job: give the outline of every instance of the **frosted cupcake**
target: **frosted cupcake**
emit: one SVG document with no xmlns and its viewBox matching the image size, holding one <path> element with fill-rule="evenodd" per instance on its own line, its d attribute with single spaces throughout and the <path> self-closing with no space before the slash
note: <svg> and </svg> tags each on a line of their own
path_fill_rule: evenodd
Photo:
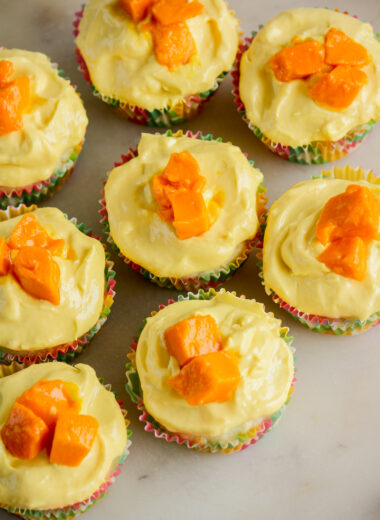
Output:
<svg viewBox="0 0 380 520">
<path fill-rule="evenodd" d="M 238 60 L 237 69 L 234 73 L 235 101 L 244 118 L 257 137 L 276 154 L 291 161 L 303 164 L 322 163 L 337 159 L 347 154 L 355 148 L 371 130 L 376 121 L 380 118 L 380 44 L 370 25 L 348 15 L 325 9 L 297 8 L 280 14 L 270 21 L 241 48 Z"/>
<path fill-rule="evenodd" d="M 62 212 L 55 208 L 20 207 L 16 208 L 11 207 L 0 215 L 0 297 L 2 304 L 0 311 L 0 360 L 7 363 L 16 360 L 25 364 L 49 360 L 70 360 L 84 349 L 103 325 L 110 311 L 114 294 L 114 273 L 100 241 L 85 234 L 84 226 L 68 220 Z"/>
<path fill-rule="evenodd" d="M 379 179 L 371 173 L 367 176 L 362 170 L 347 166 L 343 169 L 335 168 L 333 172 L 324 172 L 324 177 L 298 183 L 288 190 L 275 202 L 270 210 L 264 237 L 262 256 L 263 281 L 268 294 L 299 322 L 314 331 L 338 334 L 356 334 L 380 322 L 380 237 L 379 233 L 380 203 Z"/>
<path fill-rule="evenodd" d="M 85 110 L 78 94 L 46 56 L 40 53 L 21 50 L 0 48 L 0 208 L 5 209 L 9 204 L 16 205 L 23 203 L 30 204 L 39 202 L 59 188 L 70 175 L 83 143 L 88 121 Z"/>
<path fill-rule="evenodd" d="M 238 451 L 256 442 L 278 420 L 293 389 L 294 371 L 293 357 L 286 334 L 287 330 L 281 327 L 281 322 L 265 311 L 262 304 L 236 296 L 223 290 L 218 293 L 212 290 L 207 293 L 201 291 L 196 295 L 191 294 L 186 298 L 180 297 L 178 302 L 169 305 L 148 318 L 131 355 L 131 363 L 127 364 L 128 391 L 142 413 L 140 420 L 146 423 L 145 429 L 170 442 L 176 442 L 198 450 L 216 452 Z"/>
<path fill-rule="evenodd" d="M 194 135 L 189 131 L 186 137 L 180 132 L 173 136 L 170 132 L 166 135 L 142 134 L 137 151 L 123 158 L 124 163 L 111 171 L 105 186 L 102 213 L 106 231 L 127 263 L 147 278 L 161 286 L 189 289 L 215 285 L 225 280 L 245 261 L 254 244 L 254 239 L 265 211 L 262 184 L 263 174 L 251 165 L 238 147 L 199 133 Z"/>
<path fill-rule="evenodd" d="M 122 411 L 113 394 L 102 385 L 91 367 L 81 364 L 74 367 L 63 363 L 50 363 L 42 365 L 35 365 L 20 371 L 13 370 L 12 374 L 0 378 L 0 392 L 2 396 L 0 408 L 0 507 L 25 519 L 33 520 L 41 518 L 70 519 L 85 511 L 94 503 L 101 498 L 118 473 L 128 453 L 126 412 Z"/>
<path fill-rule="evenodd" d="M 203 105 L 217 89 L 221 81 L 232 66 L 237 52 L 239 40 L 238 22 L 223 0 L 191 0 L 160 0 L 156 2 L 144 0 L 91 0 L 77 16 L 75 33 L 79 63 L 86 79 L 91 83 L 94 94 L 135 122 L 152 126 L 165 127 L 183 122 L 195 116 Z"/>
</svg>

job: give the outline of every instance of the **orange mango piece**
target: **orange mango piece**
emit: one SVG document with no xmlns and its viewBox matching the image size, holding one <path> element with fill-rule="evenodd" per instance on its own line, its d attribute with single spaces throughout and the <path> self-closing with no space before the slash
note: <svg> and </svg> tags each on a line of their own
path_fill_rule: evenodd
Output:
<svg viewBox="0 0 380 520">
<path fill-rule="evenodd" d="M 238 385 L 240 378 L 240 374 L 237 362 L 235 358 L 231 356 L 225 351 L 219 351 L 198 356 L 194 358 L 181 369 L 178 375 L 168 379 L 168 384 L 186 400 L 189 405 L 196 406 L 216 402 L 224 402 L 231 399 Z"/>
<path fill-rule="evenodd" d="M 8 60 L 0 60 L 0 88 L 4 86 L 8 83 L 9 83 L 10 79 L 14 73 L 14 63 Z"/>
<path fill-rule="evenodd" d="M 157 21 L 162 25 L 169 25 L 181 22 L 183 22 L 200 14 L 204 11 L 204 6 L 197 0 L 190 1 L 184 0 L 157 0 L 152 7 L 152 14 Z"/>
<path fill-rule="evenodd" d="M 33 246 L 29 247 L 22 247 L 14 259 L 13 266 L 13 272 L 23 289 L 31 295 L 39 299 L 46 300 L 57 306 L 60 302 L 59 284 L 60 280 L 60 269 L 58 264 L 52 257 L 51 253 L 47 250 L 40 247 Z"/>
<path fill-rule="evenodd" d="M 270 60 L 269 64 L 275 76 L 279 81 L 286 82 L 296 79 L 304 78 L 311 75 L 323 71 L 325 66 L 324 59 L 324 46 L 316 40 L 309 40 L 286 47 L 274 55 Z"/>
<path fill-rule="evenodd" d="M 5 237 L 0 237 L 0 276 L 2 276 L 7 275 L 10 269 L 10 251 L 6 241 Z"/>
<path fill-rule="evenodd" d="M 87 415 L 81 415 L 73 413 L 62 413 L 58 418 L 56 425 L 50 457 L 50 462 L 56 464 L 74 467 L 79 466 L 90 450 L 95 440 L 99 425 L 98 421 L 94 417 Z"/>
<path fill-rule="evenodd" d="M 196 51 L 196 46 L 190 31 L 186 23 L 177 23 L 169 25 L 162 25 L 157 23 L 150 26 L 152 32 L 155 56 L 158 62 L 162 65 L 166 66 L 171 71 L 175 70 L 178 66 L 187 64 Z"/>
<path fill-rule="evenodd" d="M 342 110 L 350 106 L 364 85 L 368 82 L 368 78 L 365 72 L 358 68 L 345 65 L 340 65 L 328 73 L 322 74 L 315 84 L 308 87 L 309 94 L 314 101 L 321 105 L 334 110 Z"/>
<path fill-rule="evenodd" d="M 23 247 L 30 246 L 46 247 L 49 242 L 49 236 L 44 228 L 33 214 L 25 214 L 19 221 L 15 227 L 9 239 L 8 244 L 11 249 L 19 249 Z"/>
<path fill-rule="evenodd" d="M 318 260 L 326 265 L 331 271 L 340 275 L 360 281 L 365 279 L 366 272 L 367 250 L 367 246 L 361 237 L 345 237 L 334 241 L 319 255 Z"/>
<path fill-rule="evenodd" d="M 65 247 L 65 243 L 64 239 L 53 239 L 49 237 L 49 239 L 46 247 L 50 252 L 52 256 L 61 256 L 63 253 Z"/>
<path fill-rule="evenodd" d="M 20 91 L 17 85 L 13 83 L 10 83 L 5 86 L 1 87 L 0 92 L 0 135 L 4 135 L 11 132 L 19 130 L 22 128 L 22 112 L 20 107 L 22 103 Z"/>
<path fill-rule="evenodd" d="M 165 330 L 164 336 L 167 349 L 170 355 L 175 357 L 180 367 L 181 367 L 197 356 L 208 353 L 219 351 L 222 347 L 222 341 L 220 332 L 214 318 L 209 315 L 197 315 L 186 319 L 177 323 Z"/>
<path fill-rule="evenodd" d="M 168 180 L 171 184 L 177 188 L 193 189 L 200 177 L 200 170 L 197 160 L 186 150 L 182 152 L 171 154 L 169 161 L 162 173 L 162 177 Z"/>
<path fill-rule="evenodd" d="M 378 230 L 380 214 L 380 201 L 377 197 L 368 187 L 352 184 L 347 187 L 345 192 L 331 198 L 327 202 L 323 208 L 316 227 L 316 238 L 324 245 L 335 240 L 346 237 L 361 237 L 364 241 L 379 240 L 380 236 Z"/>
<path fill-rule="evenodd" d="M 49 436 L 49 430 L 45 422 L 26 407 L 16 401 L 12 408 L 6 423 L 1 430 L 1 438 L 6 448 L 13 456 L 21 459 L 28 460 L 35 458 L 47 445 Z"/>
<path fill-rule="evenodd" d="M 174 214 L 174 219 L 173 224 L 176 230 L 177 236 L 181 240 L 200 235 L 207 231 L 210 227 L 210 222 L 205 202 L 201 193 L 193 191 L 183 190 L 179 190 L 170 195 L 170 199 Z"/>
<path fill-rule="evenodd" d="M 370 63 L 370 58 L 366 48 L 348 36 L 341 30 L 334 28 L 330 28 L 325 37 L 325 62 L 330 65 L 349 65 L 362 67 Z"/>
<path fill-rule="evenodd" d="M 42 379 L 37 383 L 23 393 L 17 400 L 18 402 L 31 410 L 46 423 L 49 429 L 53 429 L 57 421 L 59 414 L 66 412 L 72 412 L 79 413 L 81 406 L 81 400 L 79 397 L 79 388 L 75 383 L 69 382 L 65 382 L 61 380 L 48 380 Z"/>
<path fill-rule="evenodd" d="M 131 16 L 135 24 L 139 23 L 141 21 L 146 18 L 152 5 L 154 4 L 155 0 L 120 0 L 120 4 L 125 11 Z"/>
</svg>

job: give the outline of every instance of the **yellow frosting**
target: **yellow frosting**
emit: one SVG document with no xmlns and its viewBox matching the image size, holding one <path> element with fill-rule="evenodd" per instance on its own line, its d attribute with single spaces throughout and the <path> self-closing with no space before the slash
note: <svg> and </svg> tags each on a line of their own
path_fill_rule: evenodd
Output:
<svg viewBox="0 0 380 520">
<path fill-rule="evenodd" d="M 205 8 L 203 13 L 186 21 L 195 42 L 197 51 L 189 63 L 171 72 L 167 67 L 159 64 L 155 58 L 151 34 L 147 31 L 141 31 L 141 24 L 136 25 L 119 4 L 119 0 L 91 0 L 85 7 L 84 14 L 79 26 L 79 33 L 76 42 L 89 70 L 92 82 L 102 94 L 151 110 L 174 105 L 185 96 L 205 91 L 213 87 L 218 74 L 230 70 L 236 55 L 239 40 L 238 21 L 228 9 L 224 0 L 201 0 Z"/>
<path fill-rule="evenodd" d="M 214 269 L 234 257 L 242 247 L 242 242 L 255 235 L 258 228 L 258 219 L 256 213 L 256 191 L 263 177 L 261 172 L 251 166 L 239 148 L 230 144 L 213 141 L 206 141 L 185 137 L 167 137 L 160 135 L 142 134 L 138 149 L 138 156 L 127 163 L 111 171 L 105 189 L 105 195 L 112 238 L 126 257 L 147 269 L 157 276 L 170 277 L 182 277 Z M 152 193 L 152 180 L 154 175 L 161 172 L 167 164 L 172 153 L 188 150 L 199 163 L 201 173 L 208 182 L 202 193 L 206 203 L 216 194 L 222 192 L 225 199 L 217 220 L 208 231 L 202 235 L 184 240 L 179 240 L 172 224 L 163 221 L 157 213 L 159 207 Z"/>
<path fill-rule="evenodd" d="M 14 49 L 0 49 L 0 60 L 8 60 L 14 63 L 15 71 L 14 77 L 28 76 L 30 81 L 31 105 L 23 115 L 23 129 L 0 136 L 0 186 L 9 187 L 25 186 L 32 183 L 46 179 L 52 175 L 57 168 L 67 161 L 73 148 L 83 140 L 88 122 L 85 110 L 80 99 L 68 81 L 60 77 L 46 56 L 40 53 Z"/>
<path fill-rule="evenodd" d="M 74 367 L 63 363 L 58 362 L 35 365 L 0 380 L 0 430 L 5 423 L 15 400 L 26 390 L 42 379 L 54 380 L 58 379 L 77 384 L 79 388 L 79 396 L 82 400 L 81 414 L 93 415 L 99 422 L 98 433 L 90 452 L 78 467 L 69 467 L 50 463 L 45 449 L 34 460 L 23 460 L 13 457 L 6 449 L 0 437 L 0 503 L 11 506 L 38 509 L 60 508 L 89 498 L 102 484 L 115 467 L 126 446 L 126 428 L 122 413 L 113 394 L 100 384 L 94 371 L 89 365 L 79 364 Z"/>
<path fill-rule="evenodd" d="M 266 24 L 258 33 L 250 47 L 244 54 L 241 61 L 240 96 L 245 106 L 247 116 L 251 123 L 255 125 L 272 141 L 292 146 L 304 145 L 316 140 L 329 141 L 337 141 L 354 128 L 372 119 L 376 120 L 380 118 L 380 43 L 376 40 L 371 26 L 347 15 L 326 9 L 298 8 L 280 14 Z M 295 80 L 288 82 L 282 82 L 276 79 L 269 66 L 269 61 L 271 57 L 290 43 L 293 37 L 297 36 L 301 39 L 312 38 L 323 43 L 325 34 L 332 27 L 340 29 L 367 49 L 372 59 L 370 64 L 361 69 L 368 75 L 368 82 L 360 91 L 353 103 L 345 109 L 338 112 L 316 104 L 309 95 L 306 82 L 302 80 Z"/>
<path fill-rule="evenodd" d="M 340 179 L 315 179 L 298 183 L 286 192 L 275 202 L 270 210 L 264 239 L 263 264 L 265 286 L 279 295 L 283 300 L 303 312 L 334 318 L 357 318 L 364 320 L 374 313 L 380 311 L 380 241 L 373 241 L 368 248 L 367 271 L 364 281 L 360 282 L 331 272 L 328 267 L 316 259 L 325 247 L 317 240 L 315 233 L 317 222 L 324 206 L 330 198 L 344 192 L 351 181 Z M 380 187 L 364 181 L 356 181 L 354 183 L 369 187 L 380 198 Z"/>
<path fill-rule="evenodd" d="M 66 245 L 66 254 L 62 257 L 53 257 L 60 267 L 60 305 L 55 305 L 46 300 L 37 299 L 25 292 L 11 274 L 0 276 L 0 346 L 12 350 L 36 350 L 69 342 L 75 340 L 94 326 L 98 319 L 103 306 L 105 281 L 104 276 L 105 257 L 104 250 L 100 242 L 81 233 L 73 223 L 69 222 L 58 208 L 40 208 L 33 213 L 52 238 L 64 238 Z M 0 222 L 0 235 L 8 239 L 21 216 Z"/>
<path fill-rule="evenodd" d="M 144 404 L 150 414 L 168 430 L 211 439 L 222 437 L 232 431 L 238 430 L 242 431 L 258 423 L 281 408 L 287 398 L 294 371 L 292 353 L 286 342 L 280 337 L 281 322 L 273 317 L 272 313 L 265 313 L 263 305 L 254 301 L 238 298 L 229 293 L 219 293 L 211 300 L 186 300 L 170 305 L 152 317 L 148 318 L 138 342 L 136 362 L 143 393 Z M 221 332 L 224 350 L 239 354 L 238 362 L 241 378 L 234 395 L 228 402 L 191 406 L 167 384 L 167 379 L 178 374 L 180 368 L 175 358 L 169 355 L 165 344 L 164 333 L 168 327 L 195 314 L 200 315 L 208 314 L 214 318 Z"/>
</svg>

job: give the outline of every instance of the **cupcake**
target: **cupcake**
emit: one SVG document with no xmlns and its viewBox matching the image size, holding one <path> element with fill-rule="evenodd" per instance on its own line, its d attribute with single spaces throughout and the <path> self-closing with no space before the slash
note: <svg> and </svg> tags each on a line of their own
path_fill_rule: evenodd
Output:
<svg viewBox="0 0 380 520">
<path fill-rule="evenodd" d="M 262 277 L 267 293 L 299 322 L 314 331 L 337 334 L 356 334 L 380 322 L 380 236 L 379 232 L 380 204 L 379 179 L 370 172 L 367 176 L 361 168 L 354 169 L 346 165 L 345 169 L 336 168 L 331 172 L 323 172 L 323 177 L 298 183 L 283 194 L 271 207 L 266 225 L 262 255 Z"/>
<path fill-rule="evenodd" d="M 257 137 L 272 151 L 281 157 L 302 164 L 322 163 L 338 159 L 350 153 L 366 136 L 380 117 L 380 44 L 370 25 L 348 15 L 322 8 L 297 8 L 280 14 L 270 21 L 241 46 L 234 74 L 235 102 L 244 119 Z"/>
<path fill-rule="evenodd" d="M 255 301 L 236 297 L 234 293 L 209 291 L 180 297 L 178 302 L 169 301 L 169 305 L 147 319 L 136 344 L 132 346 L 131 362 L 127 366 L 127 390 L 141 412 L 140 420 L 145 423 L 145 430 L 153 432 L 158 437 L 202 451 L 226 453 L 243 449 L 254 443 L 277 422 L 293 390 L 294 374 L 293 356 L 287 331 L 271 313 L 266 313 L 263 305 Z"/>
<path fill-rule="evenodd" d="M 21 205 L 17 208 L 9 207 L 7 211 L 0 212 L 0 299 L 2 303 L 0 311 L 0 361 L 5 364 L 15 360 L 25 364 L 53 360 L 71 360 L 86 347 L 104 323 L 110 311 L 114 294 L 114 273 L 100 241 L 90 236 L 90 232 L 74 220 L 69 221 L 61 211 L 55 208 L 26 207 Z"/>
<path fill-rule="evenodd" d="M 179 124 L 195 116 L 204 104 L 217 89 L 220 83 L 232 66 L 238 49 L 239 37 L 238 21 L 223 0 L 158 0 L 91 0 L 78 15 L 74 23 L 78 61 L 85 78 L 91 85 L 95 95 L 136 123 L 157 127 L 168 127 L 174 124 Z"/>
<path fill-rule="evenodd" d="M 106 231 L 123 258 L 145 277 L 160 286 L 186 290 L 202 287 L 213 286 L 224 281 L 245 261 L 254 244 L 254 239 L 264 212 L 264 191 L 261 186 L 263 175 L 248 160 L 238 147 L 207 135 L 177 132 L 174 136 L 170 131 L 163 135 L 142 134 L 137 150 L 122 158 L 122 164 L 111 171 L 105 186 L 101 212 Z"/>
<path fill-rule="evenodd" d="M 80 364 L 73 367 L 62 362 L 31 366 L 20 371 L 14 363 L 10 375 L 0 376 L 0 393 L 2 397 L 0 404 L 0 507 L 27 520 L 46 518 L 69 520 L 86 510 L 102 497 L 118 473 L 128 453 L 129 442 L 126 437 L 132 432 L 127 430 L 126 412 L 121 409 L 113 393 L 100 383 L 93 369 L 89 365 Z"/>
<path fill-rule="evenodd" d="M 0 209 L 4 209 L 9 205 L 38 203 L 62 186 L 71 173 L 82 146 L 88 121 L 85 110 L 78 94 L 48 57 L 40 53 L 21 50 L 0 48 Z"/>
</svg>

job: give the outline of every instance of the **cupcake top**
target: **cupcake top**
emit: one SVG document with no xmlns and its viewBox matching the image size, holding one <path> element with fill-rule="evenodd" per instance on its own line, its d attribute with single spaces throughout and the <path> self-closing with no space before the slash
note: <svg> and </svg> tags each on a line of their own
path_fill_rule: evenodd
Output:
<svg viewBox="0 0 380 520">
<path fill-rule="evenodd" d="M 125 256 L 157 276 L 170 277 L 181 277 L 211 270 L 232 259 L 241 251 L 243 242 L 256 234 L 258 223 L 256 204 L 256 194 L 263 177 L 261 172 L 252 167 L 238 147 L 217 141 L 207 141 L 186 137 L 169 137 L 161 135 L 142 134 L 137 157 L 111 171 L 105 187 L 105 196 L 112 238 Z M 201 180 L 200 203 L 211 213 L 211 206 L 215 209 L 212 226 L 201 230 L 201 234 L 187 238 L 180 238 L 178 228 L 164 214 L 164 209 L 158 202 L 155 182 L 158 176 L 162 176 L 173 156 L 186 152 L 187 160 L 198 165 L 200 173 L 197 177 Z"/>
<path fill-rule="evenodd" d="M 273 141 L 292 146 L 306 145 L 314 141 L 337 141 L 354 128 L 371 120 L 380 119 L 380 44 L 376 39 L 371 26 L 348 15 L 326 9 L 308 8 L 297 8 L 280 14 L 266 24 L 256 35 L 250 47 L 244 54 L 241 61 L 239 91 L 249 120 L 267 137 Z M 301 43 L 310 58 L 299 59 L 301 64 L 309 63 L 311 54 L 315 66 L 313 70 L 304 70 L 300 77 L 293 79 L 277 73 L 276 69 L 284 56 L 276 54 L 292 46 L 296 47 Z M 330 95 L 337 89 L 334 101 L 335 107 L 325 105 L 326 92 Z M 343 92 L 348 90 L 352 90 L 352 102 L 342 103 Z M 317 66 L 319 54 L 322 58 L 321 68 Z M 366 54 L 366 59 L 357 61 L 359 55 Z M 294 57 L 289 55 L 286 59 L 288 65 Z M 345 88 L 336 87 L 341 81 Z M 340 45 L 343 53 L 336 51 Z M 325 50 L 330 46 L 330 51 Z"/>
<path fill-rule="evenodd" d="M 233 294 L 221 292 L 210 300 L 185 300 L 169 305 L 148 319 L 139 339 L 137 349 L 136 363 L 143 393 L 144 404 L 149 413 L 169 431 L 185 433 L 209 438 L 220 437 L 234 430 L 238 433 L 240 427 L 254 426 L 281 408 L 287 399 L 294 372 L 292 352 L 282 336 L 281 322 L 273 317 L 272 313 L 265 313 L 263 305 L 252 300 L 237 298 Z M 207 404 L 191 405 L 168 383 L 169 378 L 179 375 L 180 367 L 175 357 L 169 354 L 165 334 L 168 328 L 187 318 L 205 316 L 213 318 L 220 333 L 222 353 L 228 355 L 235 360 L 240 378 L 231 398 L 223 402 L 211 402 Z"/>
<path fill-rule="evenodd" d="M 379 227 L 380 186 L 363 180 L 356 180 L 319 178 L 298 183 L 283 194 L 273 205 L 269 213 L 264 239 L 263 260 L 263 270 L 265 286 L 295 308 L 305 313 L 332 318 L 357 318 L 364 320 L 380 310 L 380 237 L 377 232 Z M 333 222 L 337 215 L 341 215 L 345 212 L 340 225 L 342 229 Z M 334 229 L 338 229 L 333 236 L 326 236 Z M 353 224 L 355 220 L 360 222 L 357 230 Z M 369 234 L 370 223 L 373 233 Z M 361 213 L 361 218 L 355 219 Z"/>
<path fill-rule="evenodd" d="M 54 67 L 46 56 L 40 53 L 14 49 L 1 48 L 0 53 L 0 76 L 3 62 L 12 62 L 14 70 L 9 78 L 10 82 L 22 78 L 28 78 L 29 99 L 22 112 L 21 125 L 19 129 L 4 133 L 0 130 L 0 186 L 9 187 L 25 186 L 48 178 L 67 161 L 74 147 L 83 140 L 88 122 L 85 110 L 78 95 L 68 81 L 59 76 L 58 70 Z M 0 77 L 0 85 L 4 86 Z"/>
<path fill-rule="evenodd" d="M 45 450 L 41 451 L 33 460 L 24 460 L 12 456 L 6 448 L 0 435 L 0 502 L 10 506 L 37 509 L 59 508 L 76 503 L 88 498 L 102 485 L 114 468 L 126 445 L 126 428 L 123 416 L 114 396 L 101 385 L 93 369 L 89 365 L 79 364 L 74 367 L 60 362 L 32 366 L 9 376 L 0 379 L 0 430 L 4 426 L 14 403 L 24 392 L 41 380 L 59 380 L 76 384 L 79 389 L 79 398 L 81 402 L 80 414 L 86 414 L 95 418 L 99 424 L 95 440 L 89 453 L 77 467 L 51 463 Z"/>
<path fill-rule="evenodd" d="M 42 232 L 48 234 L 48 239 L 59 245 L 59 249 L 32 247 L 15 247 L 0 255 L 0 260 L 10 255 L 14 262 L 5 269 L 0 271 L 0 344 L 4 349 L 31 351 L 67 343 L 76 339 L 94 326 L 98 319 L 103 306 L 105 281 L 104 276 L 105 256 L 103 247 L 99 241 L 84 234 L 56 208 L 40 208 L 27 215 L 33 215 L 33 229 L 42 227 Z M 22 215 L 0 222 L 0 254 L 10 245 L 11 236 L 17 225 L 23 219 Z M 31 276 L 25 278 L 23 269 L 33 270 L 31 262 L 40 263 L 41 267 L 36 276 L 41 280 L 30 287 Z M 43 283 L 45 287 L 42 291 L 38 287 Z M 31 230 L 26 224 L 25 233 Z M 29 242 L 27 246 L 34 245 Z"/>
<path fill-rule="evenodd" d="M 91 81 L 102 94 L 132 105 L 136 105 L 151 110 L 175 105 L 177 101 L 189 95 L 206 91 L 213 87 L 216 79 L 222 72 L 230 70 L 236 55 L 239 40 L 238 23 L 223 0 L 201 0 L 201 13 L 184 21 L 190 32 L 191 46 L 196 48 L 188 63 L 179 66 L 172 70 L 157 60 L 151 31 L 146 28 L 146 19 L 136 24 L 130 15 L 123 9 L 121 0 L 91 0 L 86 6 L 79 27 L 79 33 L 76 42 L 89 70 Z"/>
</svg>

